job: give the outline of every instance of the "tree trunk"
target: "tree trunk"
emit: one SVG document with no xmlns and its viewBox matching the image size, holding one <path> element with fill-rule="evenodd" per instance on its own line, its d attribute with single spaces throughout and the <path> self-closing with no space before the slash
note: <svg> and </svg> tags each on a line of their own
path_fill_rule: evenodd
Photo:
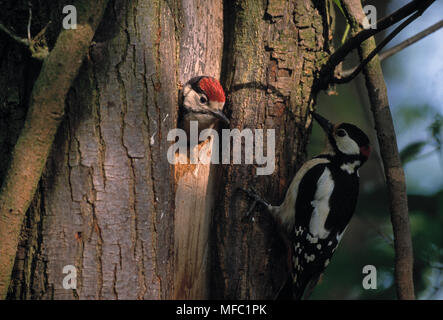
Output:
<svg viewBox="0 0 443 320">
<path fill-rule="evenodd" d="M 209 163 L 187 164 L 176 163 L 175 168 L 175 181 L 176 185 L 175 202 L 175 240 L 174 299 L 207 299 L 209 295 L 209 280 L 210 272 L 209 267 L 210 251 L 209 238 L 214 198 L 216 174 L 217 168 Z M 183 84 L 193 77 L 201 75 L 206 75 L 220 78 L 221 65 L 223 49 L 223 5 L 222 0 L 195 0 L 191 1 L 182 1 L 182 16 L 184 28 L 181 38 L 180 65 L 179 79 Z M 212 153 L 213 140 L 211 139 L 194 148 L 203 155 L 204 152 L 209 160 Z M 187 155 L 177 155 L 177 160 L 182 157 Z"/>
<path fill-rule="evenodd" d="M 243 216 L 252 202 L 242 194 L 236 191 L 237 187 L 254 186 L 271 204 L 280 204 L 297 168 L 304 162 L 309 132 L 308 111 L 313 105 L 312 87 L 315 73 L 319 70 L 329 51 L 328 35 L 330 31 L 324 1 L 296 0 L 271 0 L 267 1 L 241 0 L 226 8 L 227 25 L 231 26 L 224 38 L 232 40 L 227 44 L 228 52 L 223 74 L 230 97 L 231 127 L 240 129 L 249 128 L 275 129 L 276 142 L 275 171 L 271 176 L 257 176 L 253 165 L 228 165 L 223 168 L 222 186 L 214 220 L 216 234 L 213 260 L 214 280 L 212 285 L 214 298 L 242 299 L 272 299 L 288 276 L 288 249 L 271 219 L 265 212 L 257 213 L 254 221 L 244 221 Z"/>
<path fill-rule="evenodd" d="M 268 216 L 256 213 L 256 222 L 241 220 L 251 201 L 235 191 L 238 186 L 254 186 L 273 204 L 279 203 L 297 168 L 305 159 L 310 124 L 307 120 L 307 113 L 314 103 L 312 89 L 315 75 L 329 54 L 329 24 L 325 2 L 313 0 L 210 0 L 116 0 L 110 3 L 95 38 L 95 42 L 67 99 L 67 113 L 58 133 L 38 191 L 26 216 L 8 297 L 13 299 L 113 299 L 216 298 L 273 298 L 287 275 L 287 249 Z M 276 168 L 271 176 L 257 176 L 253 165 L 169 165 L 166 153 L 170 144 L 166 139 L 169 130 L 177 126 L 178 88 L 192 77 L 203 74 L 220 78 L 229 95 L 228 108 L 232 128 L 276 129 Z M 5 95 L 4 100 L 19 105 L 0 120 L 10 125 L 6 128 L 0 127 L 0 148 L 9 151 L 20 128 L 30 86 L 40 67 L 26 58 L 32 78 L 23 69 L 20 78 L 3 61 L 0 83 L 9 83 L 9 77 L 21 81 L 18 95 Z M 63 289 L 63 267 L 73 265 L 77 270 L 77 290 Z M 60 24 L 62 5 L 61 0 L 57 7 L 39 11 L 43 26 L 51 17 L 52 25 Z M 17 56 L 7 55 L 8 62 L 16 62 Z M 204 145 L 211 154 L 211 140 Z M 1 164 L 7 162 L 6 157 L 0 157 Z M 48 18 L 43 12 L 52 12 Z"/>
<path fill-rule="evenodd" d="M 39 210 L 41 217 L 38 246 L 41 252 L 31 257 L 32 281 L 24 285 L 31 286 L 32 299 L 154 299 L 171 297 L 173 292 L 173 232 L 174 190 L 173 169 L 166 159 L 168 144 L 165 138 L 169 130 L 175 126 L 176 118 L 178 81 L 177 77 L 178 59 L 173 53 L 177 52 L 176 34 L 177 26 L 175 9 L 162 1 L 115 1 L 108 9 L 95 38 L 96 44 L 91 48 L 90 57 L 84 64 L 67 100 L 67 116 L 59 131 L 41 184 Z M 77 268 L 77 290 L 63 289 L 63 267 L 71 264 Z"/>
</svg>

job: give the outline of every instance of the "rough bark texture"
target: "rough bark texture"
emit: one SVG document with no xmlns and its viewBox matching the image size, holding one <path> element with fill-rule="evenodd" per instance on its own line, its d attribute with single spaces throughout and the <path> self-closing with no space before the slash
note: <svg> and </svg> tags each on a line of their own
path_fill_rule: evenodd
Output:
<svg viewBox="0 0 443 320">
<path fill-rule="evenodd" d="M 378 56 L 376 56 L 363 70 L 374 120 L 387 183 L 388 186 L 391 218 L 394 234 L 395 256 L 395 276 L 397 293 L 398 299 L 415 299 L 413 277 L 413 251 L 409 220 L 405 177 L 401 162 L 399 155 L 395 131 L 389 105 L 387 90 Z M 362 30 L 361 26 L 364 16 L 361 2 L 357 0 L 343 0 L 350 17 L 356 21 L 353 25 L 352 29 L 354 34 Z M 358 53 L 363 61 L 376 47 L 374 37 L 362 43 Z"/>
<path fill-rule="evenodd" d="M 276 139 L 276 168 L 273 174 L 268 176 L 256 176 L 254 166 L 240 165 L 224 166 L 221 190 L 214 216 L 215 240 L 213 264 L 214 273 L 212 287 L 213 298 L 244 299 L 272 299 L 288 275 L 287 262 L 288 251 L 284 241 L 278 237 L 278 232 L 265 212 L 257 213 L 254 221 L 244 221 L 242 217 L 251 203 L 242 193 L 235 191 L 237 187 L 253 186 L 273 204 L 279 204 L 297 168 L 305 159 L 305 151 L 309 133 L 308 110 L 313 104 L 311 91 L 316 73 L 327 56 L 329 49 L 327 38 L 329 32 L 324 1 L 296 0 L 271 0 L 267 1 L 239 0 L 229 2 L 225 9 L 226 20 L 225 45 L 229 53 L 224 62 L 224 79 L 230 95 L 231 128 L 252 128 L 275 129 Z"/>
<path fill-rule="evenodd" d="M 261 185 L 259 191 L 274 203 L 279 203 L 297 168 L 304 160 L 309 131 L 307 112 L 313 103 L 312 88 L 316 74 L 329 54 L 327 14 L 322 0 L 250 0 L 224 1 L 222 10 L 221 0 L 137 0 L 114 0 L 110 4 L 95 38 L 95 42 L 67 98 L 67 115 L 58 132 L 49 161 L 23 227 L 9 298 L 56 299 L 138 299 L 177 298 L 272 298 L 287 276 L 287 247 L 267 215 L 256 213 L 256 222 L 240 220 L 251 202 L 242 195 L 235 192 L 236 186 Z M 179 86 L 195 75 L 204 74 L 220 77 L 221 64 L 223 84 L 230 94 L 229 111 L 233 128 L 260 128 L 276 130 L 276 171 L 270 176 L 256 176 L 253 165 L 225 166 L 221 175 L 215 166 L 171 167 L 166 158 L 169 144 L 166 140 L 167 132 L 176 126 Z M 73 264 L 78 270 L 77 290 L 63 290 L 63 268 Z M 20 98 L 20 104 L 25 105 L 27 101 Z"/>
<path fill-rule="evenodd" d="M 176 189 L 175 198 L 175 244 L 174 249 L 175 261 L 175 287 L 174 298 L 181 299 L 203 299 L 208 298 L 209 263 L 210 253 L 209 238 L 214 198 L 214 183 L 216 175 L 217 166 L 199 163 L 194 165 L 184 164 L 175 164 Z M 201 75 L 207 75 L 220 78 L 223 44 L 223 5 L 222 0 L 182 0 L 182 20 L 184 26 L 180 41 L 180 66 L 179 79 L 183 84 L 193 77 Z M 212 154 L 212 140 L 195 147 L 203 154 L 210 158 Z M 177 155 L 182 157 L 187 155 Z"/>
<path fill-rule="evenodd" d="M 12 152 L 24 123 L 28 106 L 29 99 L 33 85 L 41 70 L 41 63 L 30 58 L 29 52 L 20 45 L 10 40 L 4 35 L 0 33 L 0 53 L 1 57 L 0 87 L 5 89 L 0 91 L 0 151 L 0 185 L 4 178 Z M 31 275 L 36 267 L 31 257 L 39 253 L 39 245 L 38 238 L 40 227 L 39 192 L 37 191 L 36 197 L 26 215 L 23 225 L 16 257 L 11 286 L 14 290 L 10 290 L 9 297 L 17 299 L 31 298 L 32 294 L 28 286 L 23 286 L 22 283 L 29 283 L 33 281 Z M 12 1 L 2 6 L 0 13 L 0 19 L 11 30 L 20 30 L 19 26 L 26 26 L 27 15 L 23 15 L 27 8 L 26 1 Z M 55 14 L 49 10 L 50 6 L 56 7 L 61 13 L 61 7 L 53 3 L 38 3 L 33 2 L 34 16 L 31 28 L 32 35 L 37 32 L 50 20 L 61 23 Z M 58 34 L 54 34 L 51 28 L 48 41 L 53 46 Z M 37 10 L 43 14 L 36 15 Z M 61 24 L 55 23 L 51 27 Z"/>
<path fill-rule="evenodd" d="M 178 86 L 177 69 L 178 51 L 176 45 L 176 8 L 163 1 L 121 1 L 112 2 L 96 35 L 94 45 L 69 95 L 67 118 L 59 130 L 41 187 L 39 246 L 40 252 L 29 257 L 27 264 L 32 266 L 31 282 L 19 283 L 27 289 L 11 287 L 11 298 L 17 292 L 31 291 L 31 299 L 112 299 L 169 298 L 173 292 L 173 234 L 174 188 L 172 167 L 166 159 L 168 145 L 165 134 L 175 126 Z M 64 265 L 76 265 L 78 276 L 77 290 L 65 290 L 61 285 L 65 276 L 62 272 Z"/>
<path fill-rule="evenodd" d="M 88 48 L 103 14 L 107 1 L 98 1 L 91 5 L 88 1 L 76 1 L 79 18 L 76 30 L 65 30 L 61 32 L 51 53 L 44 62 L 40 74 L 33 87 L 29 104 L 30 106 L 23 129 L 14 148 L 8 170 L 0 191 L 0 235 L 2 239 L 0 250 L 0 298 L 6 298 L 23 220 L 34 195 L 59 125 L 63 118 L 65 106 L 64 102 L 67 94 L 80 68 L 83 59 L 87 53 Z"/>
</svg>

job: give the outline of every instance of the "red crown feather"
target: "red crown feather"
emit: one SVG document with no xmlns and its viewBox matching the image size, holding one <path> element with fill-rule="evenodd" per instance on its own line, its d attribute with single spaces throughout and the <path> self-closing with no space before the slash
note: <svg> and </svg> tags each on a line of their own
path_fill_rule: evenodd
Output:
<svg viewBox="0 0 443 320">
<path fill-rule="evenodd" d="M 199 85 L 202 91 L 206 94 L 210 101 L 225 102 L 225 94 L 223 89 L 221 85 L 217 79 L 210 77 L 205 77 L 200 80 Z"/>
</svg>

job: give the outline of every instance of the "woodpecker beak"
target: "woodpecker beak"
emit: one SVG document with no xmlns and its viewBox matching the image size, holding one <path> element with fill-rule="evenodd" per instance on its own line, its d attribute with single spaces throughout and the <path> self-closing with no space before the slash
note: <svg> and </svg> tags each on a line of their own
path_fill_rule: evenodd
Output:
<svg viewBox="0 0 443 320">
<path fill-rule="evenodd" d="M 333 125 L 331 122 L 318 114 L 314 112 L 311 112 L 313 116 L 313 117 L 322 128 L 328 136 L 332 136 L 334 126 Z"/>
<path fill-rule="evenodd" d="M 213 115 L 227 125 L 231 124 L 230 123 L 229 119 L 227 118 L 223 112 L 218 110 L 216 111 L 210 110 L 211 114 Z"/>
</svg>

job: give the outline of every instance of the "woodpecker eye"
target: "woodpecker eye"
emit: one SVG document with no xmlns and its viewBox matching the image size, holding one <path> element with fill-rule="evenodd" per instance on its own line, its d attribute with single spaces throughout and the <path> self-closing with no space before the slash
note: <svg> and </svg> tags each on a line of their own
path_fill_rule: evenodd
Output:
<svg viewBox="0 0 443 320">
<path fill-rule="evenodd" d="M 341 129 L 340 129 L 338 130 L 337 131 L 337 136 L 342 137 L 346 136 L 346 134 L 347 134 L 345 130 Z"/>
<path fill-rule="evenodd" d="M 208 99 L 206 97 L 202 96 L 200 98 L 200 102 L 204 104 L 207 103 Z"/>
</svg>

